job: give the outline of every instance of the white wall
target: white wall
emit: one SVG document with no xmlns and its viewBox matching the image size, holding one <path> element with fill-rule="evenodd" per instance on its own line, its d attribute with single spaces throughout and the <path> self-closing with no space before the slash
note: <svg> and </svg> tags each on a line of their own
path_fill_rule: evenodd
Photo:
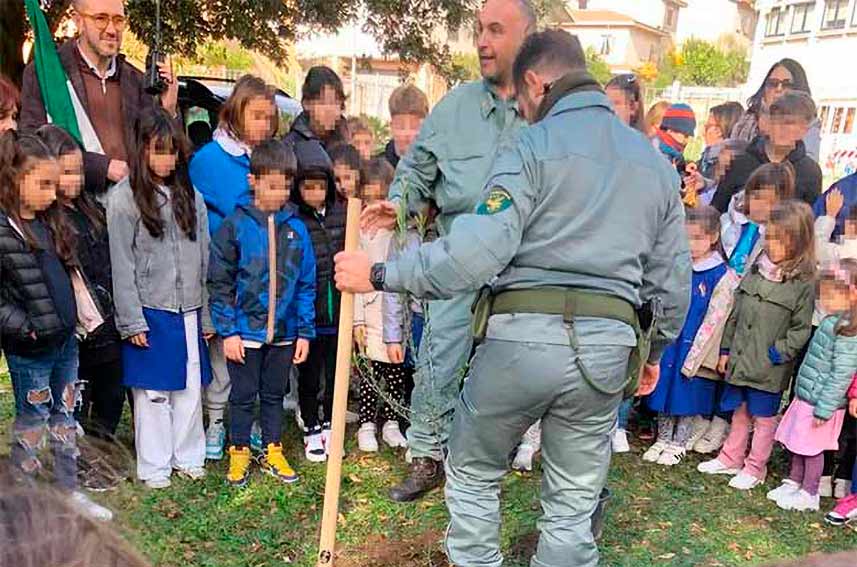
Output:
<svg viewBox="0 0 857 567">
<path fill-rule="evenodd" d="M 765 38 L 765 15 L 773 5 L 783 5 L 771 0 L 757 0 L 757 7 L 760 11 L 751 63 L 749 78 L 745 90 L 749 95 L 757 89 L 772 64 L 785 57 L 790 57 L 801 63 L 805 70 L 816 102 L 833 99 L 857 99 L 857 75 L 854 71 L 854 57 L 857 53 L 857 26 L 850 26 L 856 1 L 852 0 L 849 6 L 847 27 L 844 31 L 829 32 L 820 30 L 824 4 L 824 0 L 818 0 L 814 15 L 815 21 L 810 34 L 802 36 L 787 35 L 783 38 Z M 790 28 L 791 17 L 786 21 Z"/>
</svg>

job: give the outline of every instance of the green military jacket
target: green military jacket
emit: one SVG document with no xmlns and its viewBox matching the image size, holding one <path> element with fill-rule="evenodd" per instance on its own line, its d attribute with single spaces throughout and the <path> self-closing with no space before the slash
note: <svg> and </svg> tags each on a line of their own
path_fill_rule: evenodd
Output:
<svg viewBox="0 0 857 567">
<path fill-rule="evenodd" d="M 781 283 L 767 280 L 755 268 L 742 282 L 736 292 L 735 305 L 726 326 L 720 349 L 729 351 L 730 359 L 728 367 L 727 382 L 737 386 L 745 386 L 772 393 L 778 393 L 785 390 L 793 373 L 795 359 L 806 344 L 811 334 L 811 323 L 814 305 L 814 285 L 812 281 L 789 280 Z M 771 346 L 782 361 L 776 365 L 771 359 Z"/>
<path fill-rule="evenodd" d="M 462 84 L 447 94 L 435 107 L 423 123 L 419 135 L 397 166 L 395 179 L 389 191 L 390 201 L 401 201 L 407 193 L 408 203 L 413 210 L 418 203 L 434 200 L 439 209 L 438 221 L 441 234 L 447 233 L 455 217 L 463 213 L 471 213 L 477 204 L 499 148 L 512 140 L 526 122 L 519 116 L 516 101 L 500 99 L 486 81 L 476 81 Z"/>
</svg>

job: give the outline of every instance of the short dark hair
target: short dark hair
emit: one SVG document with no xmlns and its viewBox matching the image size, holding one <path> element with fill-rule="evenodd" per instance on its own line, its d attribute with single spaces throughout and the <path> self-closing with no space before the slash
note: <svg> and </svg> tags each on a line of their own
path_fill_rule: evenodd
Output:
<svg viewBox="0 0 857 567">
<path fill-rule="evenodd" d="M 330 159 L 334 166 L 337 164 L 345 164 L 351 169 L 359 171 L 363 168 L 363 161 L 357 149 L 351 144 L 340 143 L 333 146 L 328 152 Z"/>
<path fill-rule="evenodd" d="M 567 72 L 578 69 L 585 70 L 586 64 L 585 55 L 579 39 L 575 36 L 563 30 L 547 30 L 529 35 L 524 41 L 514 61 L 513 70 L 514 82 L 517 88 L 523 87 L 525 74 L 528 70 L 541 69 L 551 69 L 558 73 Z"/>
<path fill-rule="evenodd" d="M 394 176 L 394 171 L 388 160 L 382 157 L 372 159 L 367 162 L 361 173 L 361 185 L 377 184 L 381 185 L 386 191 L 392 183 Z"/>
<path fill-rule="evenodd" d="M 801 91 L 792 90 L 787 92 L 770 105 L 769 113 L 772 118 L 778 116 L 794 116 L 802 118 L 809 122 L 815 119 L 817 111 L 816 106 L 810 95 Z"/>
<path fill-rule="evenodd" d="M 293 178 L 297 172 L 297 160 L 293 148 L 276 139 L 269 139 L 262 142 L 257 146 L 253 150 L 250 162 L 250 170 L 252 175 L 257 176 L 269 173 L 282 173 Z"/>
<path fill-rule="evenodd" d="M 335 93 L 343 107 L 346 99 L 343 84 L 340 78 L 334 70 L 326 66 L 315 66 L 310 68 L 303 83 L 302 92 L 302 101 L 309 101 L 316 100 L 320 98 L 325 87 L 331 88 Z"/>
</svg>

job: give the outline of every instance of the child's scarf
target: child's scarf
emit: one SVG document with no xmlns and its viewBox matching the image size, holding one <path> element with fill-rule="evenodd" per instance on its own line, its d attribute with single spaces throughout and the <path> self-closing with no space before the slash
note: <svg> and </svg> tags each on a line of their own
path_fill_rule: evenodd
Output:
<svg viewBox="0 0 857 567">
<path fill-rule="evenodd" d="M 686 145 L 681 143 L 676 140 L 665 130 L 658 130 L 656 134 L 659 144 L 659 150 L 672 161 L 675 160 L 681 159 Z"/>
</svg>

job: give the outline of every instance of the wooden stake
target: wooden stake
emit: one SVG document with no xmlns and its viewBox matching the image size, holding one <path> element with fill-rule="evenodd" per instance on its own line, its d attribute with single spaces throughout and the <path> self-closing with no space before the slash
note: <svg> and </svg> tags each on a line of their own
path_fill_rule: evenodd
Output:
<svg viewBox="0 0 857 567">
<path fill-rule="evenodd" d="M 341 302 L 332 417 L 332 430 L 328 454 L 322 522 L 317 567 L 332 567 L 334 563 L 334 552 L 336 535 L 341 474 L 345 429 L 345 417 L 347 405 L 353 338 L 354 295 L 344 291 L 341 295 Z M 358 246 L 361 205 L 360 199 L 352 198 L 348 200 L 346 224 L 345 247 L 346 252 L 356 251 Z"/>
</svg>

